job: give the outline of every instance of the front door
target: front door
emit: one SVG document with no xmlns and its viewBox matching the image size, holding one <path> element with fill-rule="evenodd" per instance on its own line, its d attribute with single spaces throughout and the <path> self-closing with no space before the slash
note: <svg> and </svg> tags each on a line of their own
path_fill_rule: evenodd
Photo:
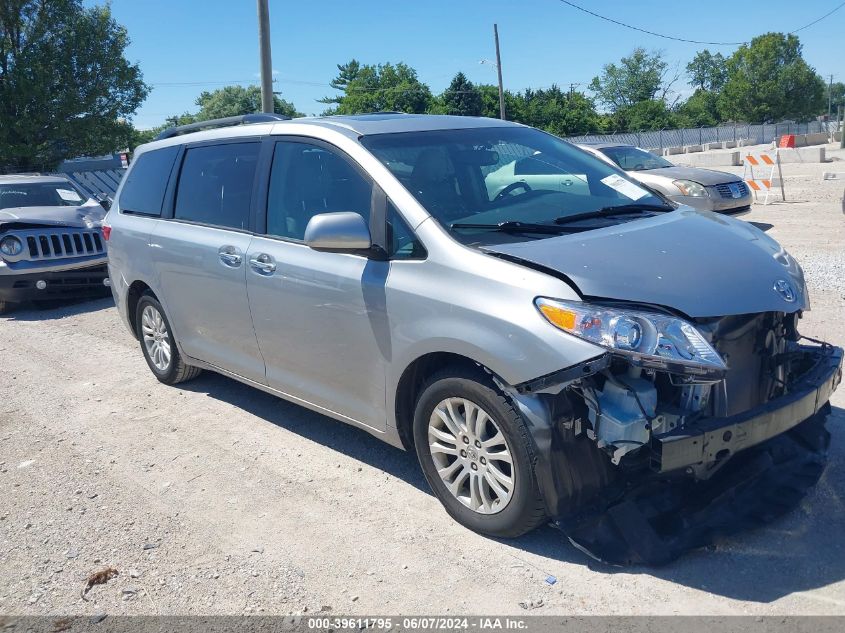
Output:
<svg viewBox="0 0 845 633">
<path fill-rule="evenodd" d="M 246 255 L 253 237 L 250 233 L 250 208 L 260 142 L 239 142 L 190 147 L 186 150 L 179 175 L 172 218 L 159 222 L 151 238 L 151 246 L 156 249 L 155 264 L 164 306 L 177 339 L 187 355 L 264 384 L 265 368 L 253 329 L 246 289 Z"/>
<path fill-rule="evenodd" d="M 386 428 L 384 365 L 390 347 L 384 301 L 384 288 L 389 262 L 372 260 L 363 256 L 313 251 L 302 242 L 308 220 L 316 214 L 340 211 L 355 211 L 370 221 L 372 185 L 346 157 L 330 146 L 297 141 L 278 141 L 274 149 L 267 202 L 266 235 L 253 237 L 247 255 L 247 287 L 257 339 L 266 364 L 267 384 L 287 394 L 376 429 Z"/>
</svg>

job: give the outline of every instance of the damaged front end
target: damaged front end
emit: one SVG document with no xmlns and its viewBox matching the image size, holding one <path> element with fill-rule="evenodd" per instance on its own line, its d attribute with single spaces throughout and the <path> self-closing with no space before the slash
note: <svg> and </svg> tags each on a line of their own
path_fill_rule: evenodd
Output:
<svg viewBox="0 0 845 633">
<path fill-rule="evenodd" d="M 795 507 L 824 471 L 829 435 L 824 427 L 830 408 L 828 400 L 841 380 L 842 349 L 801 338 L 797 330 L 798 313 L 769 312 L 687 322 L 667 315 L 577 309 L 575 316 L 543 311 L 546 318 L 560 327 L 602 327 L 622 316 L 645 314 L 657 328 L 631 333 L 632 324 L 615 322 L 613 333 L 622 337 L 622 345 L 609 345 L 605 329 L 590 334 L 612 350 L 584 364 L 511 388 L 511 395 L 529 425 L 537 449 L 535 471 L 551 517 L 575 545 L 596 558 L 612 564 L 665 564 L 689 549 L 710 544 L 714 538 L 768 522 Z M 648 355 L 631 352 L 636 336 L 658 336 Z M 681 323 L 695 331 L 681 332 Z M 568 311 L 572 306 L 552 302 Z"/>
</svg>

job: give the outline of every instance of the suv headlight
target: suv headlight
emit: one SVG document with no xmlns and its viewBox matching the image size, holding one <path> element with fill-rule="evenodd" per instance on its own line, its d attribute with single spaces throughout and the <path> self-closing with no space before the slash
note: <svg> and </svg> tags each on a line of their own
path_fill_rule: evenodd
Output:
<svg viewBox="0 0 845 633">
<path fill-rule="evenodd" d="M 672 182 L 681 192 L 683 196 L 698 197 L 708 197 L 708 194 L 704 186 L 696 182 L 688 180 L 676 180 Z"/>
<path fill-rule="evenodd" d="M 684 373 L 722 375 L 727 369 L 724 361 L 697 329 L 685 320 L 667 315 L 627 310 L 620 310 L 579 302 L 563 301 L 539 297 L 535 301 L 535 305 L 548 322 L 563 331 L 606 348 L 617 354 L 624 356 L 635 365 Z"/>
<path fill-rule="evenodd" d="M 15 236 L 4 236 L 0 241 L 0 255 L 10 258 L 14 258 L 21 254 L 23 247 L 21 240 Z"/>
</svg>

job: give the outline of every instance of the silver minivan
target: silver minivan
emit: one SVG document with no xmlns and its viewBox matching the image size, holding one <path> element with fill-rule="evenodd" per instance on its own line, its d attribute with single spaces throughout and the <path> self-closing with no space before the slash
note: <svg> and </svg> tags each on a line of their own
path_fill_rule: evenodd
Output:
<svg viewBox="0 0 845 633">
<path fill-rule="evenodd" d="M 515 537 L 547 521 L 559 527 L 577 546 L 606 561 L 661 563 L 724 534 L 776 516 L 794 507 L 824 469 L 830 395 L 841 379 L 842 350 L 800 335 L 797 323 L 809 304 L 801 268 L 784 249 L 751 224 L 677 205 L 603 161 L 554 136 L 520 124 L 480 118 L 381 113 L 291 120 L 261 114 L 167 130 L 156 141 L 138 148 L 104 226 L 113 292 L 119 310 L 156 378 L 169 386 L 196 377 L 203 369 L 217 372 L 368 431 L 392 445 L 415 451 L 430 487 L 450 515 L 472 530 L 498 537 Z"/>
</svg>

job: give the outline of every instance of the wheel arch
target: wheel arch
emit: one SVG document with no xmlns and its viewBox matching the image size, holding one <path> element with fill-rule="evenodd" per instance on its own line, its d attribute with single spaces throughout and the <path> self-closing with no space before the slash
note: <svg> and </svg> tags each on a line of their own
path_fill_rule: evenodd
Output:
<svg viewBox="0 0 845 633">
<path fill-rule="evenodd" d="M 135 280 L 129 286 L 126 295 L 126 302 L 127 316 L 133 335 L 136 339 L 138 338 L 137 319 L 137 307 L 141 297 L 145 294 L 149 294 L 158 299 L 151 287 L 145 282 L 141 280 Z"/>
<path fill-rule="evenodd" d="M 413 421 L 415 404 L 424 385 L 431 376 L 447 368 L 462 368 L 474 370 L 485 373 L 490 376 L 497 376 L 494 372 L 478 361 L 460 353 L 441 351 L 424 354 L 416 358 L 405 368 L 400 377 L 395 390 L 394 411 L 396 429 L 403 445 L 406 450 L 413 450 Z"/>
</svg>

